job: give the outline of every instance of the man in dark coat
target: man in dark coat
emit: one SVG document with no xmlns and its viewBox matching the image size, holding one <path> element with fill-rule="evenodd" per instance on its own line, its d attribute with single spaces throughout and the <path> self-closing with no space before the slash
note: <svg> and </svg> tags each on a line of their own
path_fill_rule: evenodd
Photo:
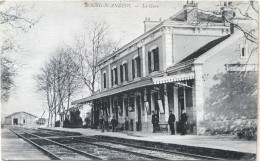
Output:
<svg viewBox="0 0 260 161">
<path fill-rule="evenodd" d="M 181 119 L 182 131 L 181 135 L 185 135 L 186 133 L 186 128 L 187 120 L 187 116 L 185 110 L 183 110 L 181 115 Z"/>
<path fill-rule="evenodd" d="M 103 133 L 104 131 L 105 121 L 102 115 L 101 114 L 99 122 L 102 130 Z"/>
<path fill-rule="evenodd" d="M 159 120 L 157 113 L 154 113 L 154 111 L 152 111 L 152 119 L 153 129 L 153 133 L 155 133 L 158 126 Z M 155 110 L 155 112 L 156 112 L 156 111 Z"/>
<path fill-rule="evenodd" d="M 118 122 L 115 118 L 115 117 L 114 115 L 111 121 L 112 127 L 112 131 L 115 132 L 116 132 L 116 128 L 118 124 Z"/>
<path fill-rule="evenodd" d="M 171 133 L 171 135 L 175 135 L 174 122 L 175 124 L 175 115 L 171 113 L 173 112 L 171 111 L 170 110 L 169 120 L 168 118 L 168 123 L 170 127 Z"/>
</svg>

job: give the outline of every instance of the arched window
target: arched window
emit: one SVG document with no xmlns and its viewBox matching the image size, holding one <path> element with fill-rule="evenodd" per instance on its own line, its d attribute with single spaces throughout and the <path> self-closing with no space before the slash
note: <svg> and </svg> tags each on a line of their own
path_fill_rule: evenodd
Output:
<svg viewBox="0 0 260 161">
<path fill-rule="evenodd" d="M 122 84 L 124 81 L 128 81 L 128 65 L 126 61 L 123 61 L 121 66 L 120 64 L 120 78 Z"/>
<path fill-rule="evenodd" d="M 141 65 L 140 56 L 136 55 L 132 60 L 132 73 L 133 79 L 137 77 L 141 77 Z"/>
<path fill-rule="evenodd" d="M 117 67 L 115 66 L 113 66 L 111 72 L 111 78 L 112 86 L 115 85 L 119 84 L 118 83 L 118 78 Z"/>
</svg>

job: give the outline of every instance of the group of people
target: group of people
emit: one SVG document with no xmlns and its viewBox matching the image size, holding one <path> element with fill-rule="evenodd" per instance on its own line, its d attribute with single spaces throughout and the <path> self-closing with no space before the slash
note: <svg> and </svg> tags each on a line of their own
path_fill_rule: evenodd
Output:
<svg viewBox="0 0 260 161">
<path fill-rule="evenodd" d="M 185 135 L 186 134 L 187 124 L 187 116 L 185 110 L 183 110 L 181 116 L 180 124 L 181 128 L 181 135 Z M 153 133 L 155 133 L 159 127 L 159 117 L 157 113 L 157 111 L 152 111 L 152 119 L 153 129 Z M 170 110 L 169 116 L 168 123 L 170 127 L 171 133 L 171 135 L 175 135 L 175 115 L 171 113 L 173 112 L 171 111 Z M 111 118 L 112 131 L 115 132 L 118 125 L 118 121 L 114 118 L 116 117 L 114 115 L 112 119 Z M 106 124 L 106 122 L 102 115 L 101 114 L 99 121 L 102 131 L 103 132 L 104 132 Z"/>
<path fill-rule="evenodd" d="M 181 135 L 185 135 L 187 132 L 186 133 L 187 126 L 186 128 L 187 124 L 187 116 L 185 110 L 183 110 L 181 116 L 180 124 L 181 128 Z M 159 118 L 157 112 L 152 111 L 152 120 L 153 128 L 153 132 L 154 134 L 157 130 L 159 126 Z M 168 123 L 170 127 L 171 133 L 171 135 L 175 135 L 175 126 L 174 128 L 175 122 L 175 115 L 171 113 L 173 112 L 171 111 L 170 110 L 169 116 Z"/>
<path fill-rule="evenodd" d="M 116 127 L 118 126 L 118 122 L 115 118 L 115 116 L 113 116 L 112 120 L 111 118 L 112 131 L 115 132 L 116 132 Z M 102 131 L 103 132 L 104 132 L 106 124 L 106 122 L 102 115 L 101 114 L 99 121 Z"/>
</svg>

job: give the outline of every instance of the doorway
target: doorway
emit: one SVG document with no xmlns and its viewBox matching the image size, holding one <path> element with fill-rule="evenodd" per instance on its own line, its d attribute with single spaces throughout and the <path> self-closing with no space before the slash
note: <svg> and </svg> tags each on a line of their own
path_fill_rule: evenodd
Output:
<svg viewBox="0 0 260 161">
<path fill-rule="evenodd" d="M 138 118 L 137 123 L 137 127 L 136 125 L 137 129 L 135 130 L 140 131 L 142 130 L 141 115 L 141 100 L 140 96 L 137 96 L 136 99 L 137 113 L 138 117 L 136 118 Z"/>
<path fill-rule="evenodd" d="M 18 119 L 16 118 L 14 119 L 13 120 L 13 125 L 18 125 Z"/>
<path fill-rule="evenodd" d="M 154 92 L 156 93 L 153 93 L 152 98 L 153 96 L 154 109 L 154 113 L 157 114 L 158 118 L 159 120 L 160 118 L 159 119 L 160 115 L 159 113 L 160 113 L 158 101 L 159 100 L 159 96 L 158 92 Z"/>
</svg>

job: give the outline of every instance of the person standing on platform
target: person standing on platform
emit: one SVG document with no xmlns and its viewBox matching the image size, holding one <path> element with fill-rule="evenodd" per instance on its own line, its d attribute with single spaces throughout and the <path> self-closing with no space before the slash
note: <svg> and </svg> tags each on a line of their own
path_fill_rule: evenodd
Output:
<svg viewBox="0 0 260 161">
<path fill-rule="evenodd" d="M 102 130 L 103 133 L 104 131 L 105 121 L 102 115 L 101 114 L 99 122 Z"/>
<path fill-rule="evenodd" d="M 154 113 L 154 111 L 152 111 L 152 119 L 153 129 L 153 133 L 155 133 L 158 126 L 159 121 L 157 113 Z M 155 112 L 156 112 L 156 111 L 155 110 Z"/>
<path fill-rule="evenodd" d="M 171 111 L 170 110 L 169 120 L 168 118 L 168 123 L 170 127 L 171 133 L 171 135 L 175 135 L 175 131 L 174 127 L 175 121 L 175 115 L 171 113 L 173 112 Z"/>
<path fill-rule="evenodd" d="M 114 115 L 111 121 L 112 127 L 112 131 L 115 132 L 116 132 L 116 128 L 118 124 L 118 122 L 115 118 L 115 117 Z"/>
<path fill-rule="evenodd" d="M 185 110 L 183 110 L 181 116 L 181 122 L 182 130 L 181 135 L 185 135 L 186 134 L 186 130 L 187 126 L 186 128 L 187 122 L 187 116 Z"/>
</svg>

